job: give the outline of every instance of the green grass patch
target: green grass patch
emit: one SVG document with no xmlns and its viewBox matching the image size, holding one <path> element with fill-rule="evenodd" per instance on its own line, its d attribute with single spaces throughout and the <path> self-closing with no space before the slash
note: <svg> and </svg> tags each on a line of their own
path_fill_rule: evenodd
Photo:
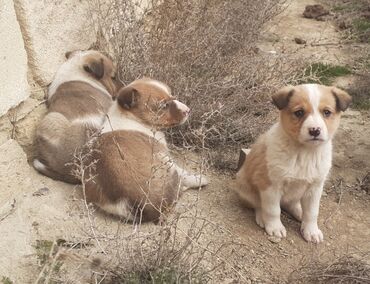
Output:
<svg viewBox="0 0 370 284">
<path fill-rule="evenodd" d="M 12 282 L 8 277 L 3 276 L 1 279 L 1 284 L 13 284 L 13 280 Z"/>
<path fill-rule="evenodd" d="M 355 30 L 355 31 L 359 33 L 363 33 L 369 30 L 370 30 L 370 21 L 366 19 L 358 18 L 356 19 L 354 19 L 352 23 Z"/>
<path fill-rule="evenodd" d="M 355 37 L 356 38 L 361 42 L 366 43 L 370 43 L 370 20 L 362 18 L 357 18 L 352 21 L 352 31 Z"/>
<path fill-rule="evenodd" d="M 320 83 L 325 85 L 329 85 L 333 83 L 334 79 L 337 77 L 343 76 L 351 74 L 351 70 L 348 67 L 344 66 L 334 65 L 322 63 L 314 63 L 306 68 L 305 67 L 304 75 L 304 79 L 300 82 L 301 84 L 306 83 Z"/>
<path fill-rule="evenodd" d="M 36 240 L 36 245 L 34 246 L 36 250 L 37 257 L 40 262 L 41 265 L 45 264 L 48 258 L 53 245 L 53 242 L 49 240 Z"/>
<path fill-rule="evenodd" d="M 122 274 L 115 275 L 115 277 L 108 283 L 113 284 L 160 284 L 164 283 L 168 284 L 185 283 L 183 284 L 190 283 L 198 284 L 207 282 L 202 275 L 193 274 L 190 278 L 190 275 L 185 275 L 179 271 L 174 267 L 160 267 L 154 270 L 136 271 L 122 273 Z"/>
</svg>

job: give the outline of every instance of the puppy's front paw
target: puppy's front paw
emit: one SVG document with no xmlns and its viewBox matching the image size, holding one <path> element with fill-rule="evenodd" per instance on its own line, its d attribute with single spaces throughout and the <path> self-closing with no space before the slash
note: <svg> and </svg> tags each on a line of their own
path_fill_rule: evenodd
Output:
<svg viewBox="0 0 370 284">
<path fill-rule="evenodd" d="M 316 224 L 302 224 L 301 229 L 301 233 L 303 237 L 307 242 L 318 243 L 322 242 L 324 238 L 323 239 L 323 234 Z"/>
<path fill-rule="evenodd" d="M 280 220 L 274 222 L 268 223 L 265 224 L 265 229 L 268 235 L 273 236 L 280 238 L 286 237 L 286 230 Z"/>
</svg>

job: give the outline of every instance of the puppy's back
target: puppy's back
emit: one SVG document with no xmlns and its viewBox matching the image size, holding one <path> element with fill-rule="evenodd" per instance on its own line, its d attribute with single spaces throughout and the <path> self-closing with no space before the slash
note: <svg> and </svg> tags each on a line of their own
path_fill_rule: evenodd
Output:
<svg viewBox="0 0 370 284">
<path fill-rule="evenodd" d="M 173 168 L 173 163 L 168 154 L 168 150 L 166 146 L 151 137 L 136 131 L 122 130 L 103 134 L 98 141 L 97 146 L 99 150 L 94 153 L 93 159 L 97 161 L 96 168 L 95 177 L 86 184 L 86 193 L 88 200 L 97 204 L 104 209 L 108 207 L 120 206 L 120 204 L 126 204 L 130 213 L 125 216 L 121 215 L 122 210 L 118 208 L 114 211 L 110 210 L 113 214 L 119 215 L 132 221 L 136 221 L 140 220 L 145 221 L 157 220 L 161 215 L 161 213 L 167 210 L 177 198 L 178 194 L 179 177 L 177 173 Z"/>
<path fill-rule="evenodd" d="M 55 93 L 48 102 L 49 112 L 57 112 L 63 114 L 67 119 L 72 120 L 84 116 L 102 115 L 107 113 L 113 99 L 105 93 L 91 85 L 85 82 L 79 81 L 70 81 L 60 85 Z"/>
</svg>

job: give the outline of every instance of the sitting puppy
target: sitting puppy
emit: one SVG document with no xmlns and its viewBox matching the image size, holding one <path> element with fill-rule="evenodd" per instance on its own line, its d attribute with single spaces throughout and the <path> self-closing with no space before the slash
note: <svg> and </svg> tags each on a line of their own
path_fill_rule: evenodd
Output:
<svg viewBox="0 0 370 284">
<path fill-rule="evenodd" d="M 97 151 L 93 151 L 92 161 L 97 161 L 90 177 L 85 180 L 85 192 L 87 201 L 94 203 L 107 212 L 133 222 L 150 221 L 158 221 L 161 216 L 178 198 L 180 185 L 187 188 L 198 187 L 208 184 L 205 177 L 190 174 L 176 165 L 169 153 L 164 134 L 160 129 L 180 125 L 186 121 L 190 111 L 188 107 L 171 96 L 169 87 L 158 81 L 146 78 L 137 80 L 118 91 L 117 99 L 109 111 L 102 132 L 96 143 Z"/>
<path fill-rule="evenodd" d="M 313 84 L 295 86 L 289 86 L 282 89 L 272 97 L 274 105 L 280 110 L 280 120 L 268 132 L 261 136 L 251 149 L 241 154 L 239 164 L 240 168 L 237 173 L 238 194 L 249 206 L 255 209 L 256 219 L 257 224 L 266 230 L 269 235 L 280 237 L 286 237 L 286 230 L 280 219 L 280 206 L 294 217 L 301 222 L 301 233 L 306 241 L 317 243 L 323 241 L 323 235 L 317 224 L 319 205 L 324 183 L 331 167 L 332 159 L 332 139 L 339 125 L 341 113 L 346 110 L 351 101 L 351 97 L 345 92 L 336 88 Z"/>
<path fill-rule="evenodd" d="M 61 180 L 72 183 L 78 183 L 79 179 L 74 176 L 72 172 L 73 165 L 71 164 L 75 151 L 81 147 L 89 140 L 89 136 L 95 131 L 101 129 L 107 112 L 112 103 L 112 96 L 115 94 L 117 82 L 112 78 L 115 72 L 112 61 L 98 51 L 76 51 L 66 53 L 67 60 L 58 70 L 53 81 L 49 87 L 47 104 L 48 106 L 48 113 L 37 128 L 36 135 L 37 158 L 33 162 L 35 169 L 45 175 L 57 180 Z"/>
</svg>

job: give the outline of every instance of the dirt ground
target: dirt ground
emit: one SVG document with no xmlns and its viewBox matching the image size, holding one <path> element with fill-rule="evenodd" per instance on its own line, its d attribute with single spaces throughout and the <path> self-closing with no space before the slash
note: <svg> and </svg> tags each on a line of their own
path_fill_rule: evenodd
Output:
<svg viewBox="0 0 370 284">
<path fill-rule="evenodd" d="M 247 277 L 242 277 L 239 283 L 287 283 L 289 275 L 305 261 L 318 258 L 330 260 L 347 253 L 370 252 L 370 195 L 358 189 L 358 183 L 370 169 L 370 129 L 367 124 L 370 120 L 370 112 L 350 110 L 343 115 L 340 128 L 335 138 L 334 159 L 331 175 L 326 184 L 320 207 L 319 225 L 324 235 L 325 241 L 318 245 L 306 243 L 299 233 L 299 223 L 288 216 L 283 215 L 282 220 L 287 230 L 287 238 L 280 240 L 270 238 L 255 224 L 253 211 L 243 207 L 232 190 L 235 184 L 233 175 L 210 170 L 206 173 L 211 183 L 199 192 L 190 190 L 185 193 L 174 211 L 181 212 L 190 204 L 196 204 L 200 215 L 212 221 L 219 230 L 210 229 L 206 230 L 205 239 L 198 242 L 205 245 L 209 240 L 238 243 L 239 251 L 231 250 L 225 258 L 237 275 L 239 271 L 247 271 Z M 27 164 L 22 149 L 17 146 L 12 154 L 8 152 L 6 147 L 0 148 L 0 155 L 9 157 L 0 163 L 0 170 L 2 174 L 0 181 L 8 184 L 10 203 L 0 206 L 0 229 L 2 253 L 0 263 L 0 280 L 3 275 L 16 283 L 30 283 L 35 281 L 40 270 L 34 244 L 39 240 L 54 240 L 59 238 L 90 242 L 89 221 L 85 216 L 79 188 L 42 177 Z M 314 1 L 302 0 L 290 1 L 286 10 L 269 24 L 261 41 L 258 45 L 261 50 L 269 53 L 279 52 L 292 56 L 315 58 L 322 61 L 342 65 L 349 64 L 367 47 L 357 44 L 352 45 L 328 44 L 340 42 L 340 35 L 331 21 L 318 21 L 311 19 L 306 19 L 301 16 L 305 6 Z M 109 253 L 114 253 L 114 248 L 106 247 L 109 237 L 120 231 L 132 231 L 134 225 L 124 224 L 98 211 L 94 216 L 99 236 L 104 234 L 100 245 Z M 19 131 L 18 142 L 32 157 L 32 147 L 29 133 L 45 109 L 41 106 L 17 127 Z M 69 275 L 70 283 L 85 283 L 85 274 L 91 273 L 78 264 L 78 273 Z M 100 250 L 96 242 L 91 241 L 96 247 L 78 251 L 84 256 L 91 257 Z M 351 83 L 353 78 L 338 78 L 337 84 L 344 87 Z M 141 229 L 147 231 L 154 230 L 155 224 L 142 224 Z M 298 45 L 293 41 L 296 36 L 307 41 L 307 45 Z M 231 277 L 223 276 L 223 283 L 234 283 Z M 219 283 L 216 276 L 210 283 Z"/>
</svg>

